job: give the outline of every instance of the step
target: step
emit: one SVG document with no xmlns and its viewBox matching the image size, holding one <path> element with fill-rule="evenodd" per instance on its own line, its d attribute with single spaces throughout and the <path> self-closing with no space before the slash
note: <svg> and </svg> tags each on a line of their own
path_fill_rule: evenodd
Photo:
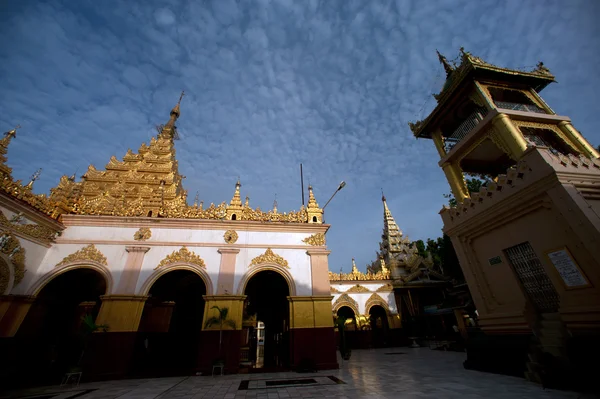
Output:
<svg viewBox="0 0 600 399">
<path fill-rule="evenodd" d="M 541 319 L 544 320 L 556 320 L 560 321 L 562 320 L 560 314 L 558 313 L 544 313 L 542 314 L 541 315 Z"/>
</svg>

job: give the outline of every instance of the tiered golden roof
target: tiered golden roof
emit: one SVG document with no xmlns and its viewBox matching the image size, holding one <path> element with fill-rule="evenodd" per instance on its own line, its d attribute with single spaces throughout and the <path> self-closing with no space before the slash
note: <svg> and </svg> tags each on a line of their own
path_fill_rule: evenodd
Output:
<svg viewBox="0 0 600 399">
<path fill-rule="evenodd" d="M 352 272 L 348 273 L 344 273 L 340 271 L 340 273 L 336 273 L 329 271 L 329 281 L 368 281 L 391 280 L 390 271 L 386 268 L 377 272 L 372 272 L 368 271 L 365 273 L 359 271 L 355 263 L 354 257 L 352 260 Z"/>
<path fill-rule="evenodd" d="M 187 193 L 182 184 L 184 177 L 179 173 L 174 141 L 178 136 L 175 124 L 180 115 L 180 100 L 171 111 L 169 121 L 160 127 L 159 134 L 151 139 L 150 144 L 143 143 L 135 153 L 130 148 L 120 161 L 113 155 L 103 171 L 90 165 L 81 182 L 75 182 L 75 176 L 63 176 L 57 186 L 51 190 L 50 196 L 36 195 L 31 192 L 32 183 L 24 187 L 20 181 L 13 182 L 10 169 L 6 164 L 6 153 L 8 145 L 16 133 L 16 129 L 6 133 L 4 138 L 0 141 L 0 174 L 3 178 L 1 189 L 12 196 L 22 200 L 54 218 L 58 218 L 61 214 L 102 215 L 140 217 L 150 217 L 242 220 L 267 222 L 322 223 L 322 210 L 318 206 L 311 187 L 309 187 L 309 202 L 307 208 L 302 207 L 298 212 L 279 213 L 275 202 L 273 211 L 263 212 L 260 208 L 252 209 L 249 205 L 249 199 L 242 205 L 240 194 L 241 183 L 237 181 L 234 195 L 228 206 L 224 203 L 217 205 L 212 204 L 205 210 L 201 201 L 199 206 L 196 198 L 193 206 L 187 205 Z"/>
</svg>

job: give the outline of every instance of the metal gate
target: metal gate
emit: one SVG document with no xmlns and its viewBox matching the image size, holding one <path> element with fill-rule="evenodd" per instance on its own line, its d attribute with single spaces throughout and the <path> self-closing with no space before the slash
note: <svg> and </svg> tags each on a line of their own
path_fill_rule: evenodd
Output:
<svg viewBox="0 0 600 399">
<path fill-rule="evenodd" d="M 559 305 L 559 296 L 554 286 L 528 241 L 505 250 L 508 259 L 515 271 L 527 295 L 538 310 L 542 313 L 553 313 L 558 311 Z"/>
</svg>

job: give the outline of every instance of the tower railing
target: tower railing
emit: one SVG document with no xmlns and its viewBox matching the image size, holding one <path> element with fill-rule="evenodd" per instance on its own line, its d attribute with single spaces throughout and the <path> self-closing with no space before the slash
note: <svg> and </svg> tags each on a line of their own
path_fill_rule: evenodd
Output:
<svg viewBox="0 0 600 399">
<path fill-rule="evenodd" d="M 536 105 L 530 104 L 515 103 L 511 102 L 501 101 L 493 101 L 497 108 L 512 110 L 530 112 L 545 114 L 548 114 L 545 110 Z"/>
<path fill-rule="evenodd" d="M 446 137 L 444 141 L 446 153 L 447 152 L 451 151 L 453 147 L 464 139 L 480 122 L 484 119 L 488 112 L 487 108 L 482 108 L 477 109 L 471 114 L 454 130 L 450 136 Z"/>
</svg>

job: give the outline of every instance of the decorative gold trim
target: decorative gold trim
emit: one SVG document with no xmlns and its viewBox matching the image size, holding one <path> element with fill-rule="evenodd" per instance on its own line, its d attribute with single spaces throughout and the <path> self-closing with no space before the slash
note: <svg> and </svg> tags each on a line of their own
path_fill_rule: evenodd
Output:
<svg viewBox="0 0 600 399">
<path fill-rule="evenodd" d="M 342 293 L 336 300 L 333 304 L 333 311 L 336 312 L 343 306 L 347 306 L 354 311 L 355 315 L 355 317 L 359 315 L 358 307 L 358 303 L 352 298 L 345 293 Z"/>
<path fill-rule="evenodd" d="M 154 270 L 156 270 L 169 265 L 177 263 L 183 263 L 196 265 L 202 268 L 206 268 L 204 260 L 199 256 L 193 252 L 188 250 L 184 245 L 180 250 L 174 252 L 166 256 L 157 266 Z"/>
<path fill-rule="evenodd" d="M 343 293 L 337 289 L 336 288 L 331 286 L 330 288 L 330 292 L 333 293 Z"/>
<path fill-rule="evenodd" d="M 236 243 L 239 237 L 237 232 L 234 230 L 227 230 L 224 234 L 223 236 L 226 243 L 231 244 L 232 244 Z"/>
<path fill-rule="evenodd" d="M 78 261 L 92 261 L 103 265 L 108 266 L 106 257 L 93 245 L 95 244 L 91 244 L 65 257 L 62 261 L 58 263 L 55 267 L 57 267 Z"/>
<path fill-rule="evenodd" d="M 145 241 L 151 238 L 152 233 L 149 227 L 142 227 L 137 231 L 135 232 L 134 236 L 134 240 L 139 241 Z"/>
<path fill-rule="evenodd" d="M 390 313 L 389 305 L 386 300 L 383 299 L 379 294 L 375 293 L 373 293 L 367 300 L 365 303 L 365 311 L 368 315 L 372 306 L 377 305 L 379 305 L 383 307 L 388 314 Z"/>
<path fill-rule="evenodd" d="M 6 231 L 0 237 L 0 251 L 7 256 L 14 269 L 14 281 L 13 286 L 15 286 L 21 282 L 26 271 L 25 266 L 25 249 L 20 244 L 19 240 L 13 236 L 10 232 Z M 7 262 L 2 269 L 3 270 L 0 274 L 0 294 L 4 292 L 8 286 L 10 277 L 10 266 Z"/>
<path fill-rule="evenodd" d="M 316 233 L 302 240 L 304 242 L 312 246 L 322 246 L 326 245 L 326 241 L 325 234 L 323 233 Z"/>
<path fill-rule="evenodd" d="M 380 287 L 375 291 L 377 292 L 389 292 L 393 291 L 393 287 L 392 284 L 388 283 Z"/>
<path fill-rule="evenodd" d="M 581 151 L 573 144 L 571 142 L 564 133 L 558 126 L 558 125 L 547 123 L 533 122 L 517 120 L 511 120 L 519 130 L 524 137 L 526 137 L 521 130 L 521 127 L 526 127 L 544 129 L 550 130 L 556 134 L 558 138 L 571 148 L 576 153 L 581 153 Z"/>
<path fill-rule="evenodd" d="M 371 292 L 370 290 L 365 287 L 358 284 L 353 286 L 344 292 L 351 293 L 366 293 Z"/>
<path fill-rule="evenodd" d="M 21 213 L 16 214 L 10 221 L 1 210 L 0 211 L 0 226 L 6 227 L 7 229 L 23 235 L 48 241 L 53 241 L 58 231 L 47 227 L 32 223 L 20 223 L 19 221 L 25 218 Z"/>
<path fill-rule="evenodd" d="M 273 263 L 281 266 L 287 268 L 289 268 L 288 262 L 282 257 L 276 254 L 268 247 L 264 254 L 258 256 L 252 259 L 249 266 L 252 266 L 267 263 Z"/>
</svg>

